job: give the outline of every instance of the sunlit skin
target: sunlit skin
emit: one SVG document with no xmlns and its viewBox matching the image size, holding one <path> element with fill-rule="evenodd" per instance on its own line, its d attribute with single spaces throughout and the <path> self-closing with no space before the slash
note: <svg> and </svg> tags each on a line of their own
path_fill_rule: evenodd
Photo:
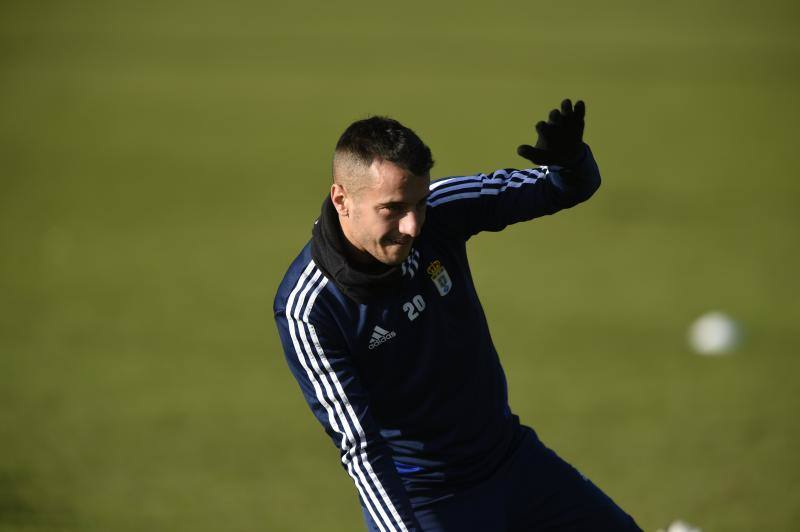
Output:
<svg viewBox="0 0 800 532">
<path fill-rule="evenodd" d="M 377 261 L 386 265 L 396 265 L 402 263 L 410 252 L 414 239 L 419 235 L 425 221 L 426 205 L 430 181 L 429 175 L 416 176 L 394 163 L 376 158 L 362 177 L 367 182 L 356 192 L 348 191 L 343 184 L 334 183 L 331 188 L 331 199 L 339 215 L 339 219 L 344 236 L 349 243 L 350 258 L 364 265 L 373 264 Z"/>
</svg>

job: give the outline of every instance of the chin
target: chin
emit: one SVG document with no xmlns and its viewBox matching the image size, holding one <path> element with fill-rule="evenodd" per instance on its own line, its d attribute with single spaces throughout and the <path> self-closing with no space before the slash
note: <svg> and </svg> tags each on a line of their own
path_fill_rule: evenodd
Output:
<svg viewBox="0 0 800 532">
<path fill-rule="evenodd" d="M 383 249 L 383 257 L 379 261 L 387 265 L 394 266 L 400 265 L 409 255 L 411 248 L 411 243 L 404 245 L 396 245 Z"/>
</svg>

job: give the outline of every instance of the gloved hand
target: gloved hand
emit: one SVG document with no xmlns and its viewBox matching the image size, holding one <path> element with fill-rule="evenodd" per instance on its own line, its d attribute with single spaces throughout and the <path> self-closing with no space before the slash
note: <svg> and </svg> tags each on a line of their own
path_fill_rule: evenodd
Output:
<svg viewBox="0 0 800 532">
<path fill-rule="evenodd" d="M 561 110 L 555 109 L 551 110 L 548 122 L 540 121 L 535 125 L 538 137 L 535 147 L 528 145 L 521 145 L 516 149 L 519 155 L 538 165 L 557 165 L 565 167 L 569 167 L 578 162 L 585 151 L 582 139 L 584 124 L 585 106 L 583 101 L 577 101 L 574 108 L 570 99 L 564 99 L 561 104 Z"/>
</svg>

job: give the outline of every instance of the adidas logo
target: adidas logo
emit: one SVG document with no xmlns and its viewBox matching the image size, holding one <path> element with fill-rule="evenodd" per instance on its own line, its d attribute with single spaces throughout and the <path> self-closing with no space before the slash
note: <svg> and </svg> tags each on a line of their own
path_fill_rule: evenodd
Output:
<svg viewBox="0 0 800 532">
<path fill-rule="evenodd" d="M 396 336 L 396 332 L 392 331 L 391 332 L 386 330 L 381 327 L 376 325 L 373 330 L 371 339 L 369 345 L 369 349 L 371 350 L 381 345 Z"/>
</svg>

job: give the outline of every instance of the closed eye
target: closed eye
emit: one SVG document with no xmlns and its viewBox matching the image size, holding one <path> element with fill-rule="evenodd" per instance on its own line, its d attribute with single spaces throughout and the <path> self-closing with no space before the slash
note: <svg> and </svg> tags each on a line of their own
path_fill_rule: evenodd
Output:
<svg viewBox="0 0 800 532">
<path fill-rule="evenodd" d="M 402 213 L 411 208 L 411 204 L 408 204 L 400 202 L 392 202 L 379 205 L 379 210 L 391 213 L 393 214 Z M 423 209 L 427 204 L 429 194 L 428 194 L 420 200 L 413 208 L 417 210 Z"/>
<path fill-rule="evenodd" d="M 380 207 L 382 210 L 386 210 L 390 212 L 401 212 L 404 210 L 405 206 L 401 204 L 387 204 Z"/>
</svg>

